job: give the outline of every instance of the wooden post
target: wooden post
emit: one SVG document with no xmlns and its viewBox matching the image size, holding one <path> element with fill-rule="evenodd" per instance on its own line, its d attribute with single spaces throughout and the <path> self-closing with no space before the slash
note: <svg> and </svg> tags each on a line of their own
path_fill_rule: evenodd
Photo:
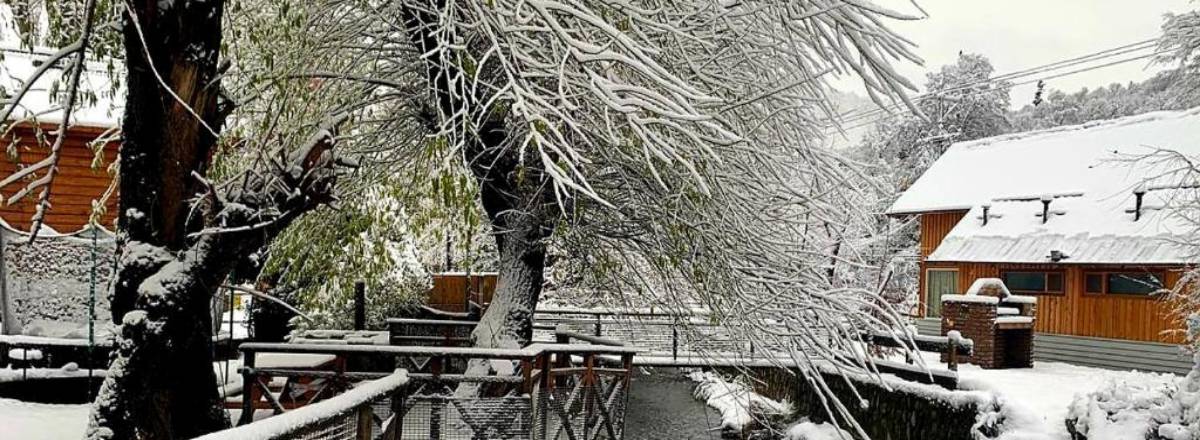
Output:
<svg viewBox="0 0 1200 440">
<path fill-rule="evenodd" d="M 547 439 L 548 429 L 549 413 L 551 410 L 549 403 L 553 385 L 552 374 L 551 353 L 545 351 L 540 354 L 541 358 L 542 371 L 540 391 L 537 397 L 540 409 L 538 412 L 540 420 L 540 433 L 539 440 L 543 440 Z"/>
<path fill-rule="evenodd" d="M 354 287 L 355 291 L 354 304 L 354 329 L 360 331 L 366 329 L 366 315 L 365 292 L 365 282 L 360 280 L 355 282 Z"/>
<path fill-rule="evenodd" d="M 445 402 L 434 397 L 430 402 L 429 439 L 434 440 L 441 440 L 441 435 L 442 414 Z M 435 383 L 441 383 L 441 376 L 443 369 L 443 358 L 435 356 L 430 362 L 430 372 Z"/>
<path fill-rule="evenodd" d="M 8 335 L 17 334 L 20 330 L 11 306 L 11 300 L 8 294 L 6 272 L 6 245 L 5 232 L 0 229 L 0 334 Z"/>
<path fill-rule="evenodd" d="M 253 372 L 255 365 L 255 352 L 251 350 L 243 352 L 243 362 L 242 373 L 243 379 L 242 402 L 242 411 L 237 424 L 239 426 L 249 423 L 253 421 L 254 407 L 257 381 Z"/>
<path fill-rule="evenodd" d="M 602 331 L 601 316 L 598 312 L 595 316 L 594 335 L 598 337 L 602 336 Z"/>
<path fill-rule="evenodd" d="M 672 360 L 678 361 L 678 334 L 677 319 L 672 325 L 671 329 L 672 331 Z"/>
<path fill-rule="evenodd" d="M 948 356 L 948 369 L 952 371 L 957 371 L 958 342 L 954 338 L 950 338 L 948 342 L 949 351 Z"/>
<path fill-rule="evenodd" d="M 407 384 L 399 389 L 393 394 L 391 402 L 392 422 L 388 425 L 388 429 L 383 433 L 383 440 L 401 440 L 403 433 L 403 422 L 405 414 L 405 403 Z"/>
<path fill-rule="evenodd" d="M 360 406 L 357 410 L 357 431 L 356 440 L 373 440 L 373 413 L 372 406 L 368 403 Z"/>
</svg>

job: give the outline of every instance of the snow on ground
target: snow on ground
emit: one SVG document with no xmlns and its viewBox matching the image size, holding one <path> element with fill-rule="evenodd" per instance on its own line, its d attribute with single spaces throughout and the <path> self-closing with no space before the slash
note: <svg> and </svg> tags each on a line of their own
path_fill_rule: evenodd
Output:
<svg viewBox="0 0 1200 440">
<path fill-rule="evenodd" d="M 1053 439 L 1070 439 L 1064 423 L 1075 395 L 1097 391 L 1113 381 L 1147 387 L 1155 387 L 1180 380 L 1180 375 L 1134 371 L 1117 371 L 1052 362 L 1035 362 L 1032 369 L 1008 369 L 986 370 L 970 364 L 959 364 L 960 389 L 990 391 L 1000 396 L 1010 416 L 1022 419 L 1029 423 L 1041 423 L 1040 427 L 1030 426 L 1027 431 L 1046 433 Z M 946 368 L 939 362 L 937 354 L 924 352 L 922 356 L 929 368 Z"/>
<path fill-rule="evenodd" d="M 90 404 L 65 405 L 32 403 L 0 398 L 0 439 L 47 440 L 77 439 L 83 438 Z"/>
<path fill-rule="evenodd" d="M 43 404 L 0 398 L 0 440 L 55 440 L 83 438 L 90 404 Z M 87 377 L 88 371 L 75 368 L 49 369 L 30 369 L 24 372 L 20 369 L 0 368 L 0 379 L 18 380 L 23 373 L 31 377 Z M 241 378 L 237 371 L 241 364 L 239 360 L 228 361 L 228 371 L 224 361 L 214 363 L 218 381 L 230 384 L 240 384 Z M 105 370 L 95 370 L 96 374 L 103 375 Z M 231 417 L 237 417 L 236 410 Z M 227 377 L 225 371 L 230 373 Z"/>
<path fill-rule="evenodd" d="M 843 430 L 831 424 L 825 423 L 818 424 L 807 421 L 802 422 L 792 426 L 786 433 L 786 440 L 848 440 L 853 439 L 849 432 Z"/>
</svg>

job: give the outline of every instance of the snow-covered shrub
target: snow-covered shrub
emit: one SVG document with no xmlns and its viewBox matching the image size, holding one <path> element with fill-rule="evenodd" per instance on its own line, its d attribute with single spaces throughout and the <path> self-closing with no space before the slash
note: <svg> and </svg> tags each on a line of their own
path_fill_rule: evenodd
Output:
<svg viewBox="0 0 1200 440">
<path fill-rule="evenodd" d="M 382 328 L 384 319 L 397 316 L 420 303 L 430 289 L 431 279 L 420 261 L 418 248 L 402 203 L 386 189 L 377 189 L 355 196 L 342 211 L 319 211 L 305 217 L 290 228 L 272 244 L 261 278 L 270 280 L 276 291 L 295 292 L 282 299 L 305 312 L 307 318 L 294 318 L 291 324 L 302 329 L 325 328 L 352 329 L 355 282 L 362 281 L 366 284 L 367 322 L 369 328 Z"/>
<path fill-rule="evenodd" d="M 1194 369 L 1187 376 L 1175 382 L 1163 384 L 1136 383 L 1121 381 L 1110 381 L 1105 387 L 1085 395 L 1078 395 L 1071 404 L 1066 426 L 1075 438 L 1093 440 L 1141 440 L 1189 440 L 1200 438 L 1200 369 Z"/>
</svg>

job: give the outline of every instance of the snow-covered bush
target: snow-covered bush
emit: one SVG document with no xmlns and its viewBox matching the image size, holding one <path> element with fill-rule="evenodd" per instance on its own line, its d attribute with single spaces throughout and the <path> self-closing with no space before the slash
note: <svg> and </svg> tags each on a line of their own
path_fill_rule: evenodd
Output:
<svg viewBox="0 0 1200 440">
<path fill-rule="evenodd" d="M 366 283 L 367 319 L 369 328 L 382 328 L 384 318 L 399 316 L 406 309 L 419 304 L 431 286 L 429 275 L 420 261 L 418 248 L 402 202 L 384 189 L 375 189 L 352 197 L 342 211 L 319 211 L 303 219 L 283 234 L 271 247 L 262 278 L 272 280 L 276 291 L 295 291 L 284 299 L 306 313 L 306 318 L 291 321 L 297 328 L 352 328 L 353 318 L 354 284 L 358 281 Z"/>
<path fill-rule="evenodd" d="M 1066 426 L 1074 438 L 1093 440 L 1189 440 L 1200 438 L 1200 370 L 1194 369 L 1187 376 L 1173 383 L 1154 384 L 1112 381 L 1102 388 L 1086 395 L 1078 395 L 1071 404 Z"/>
</svg>

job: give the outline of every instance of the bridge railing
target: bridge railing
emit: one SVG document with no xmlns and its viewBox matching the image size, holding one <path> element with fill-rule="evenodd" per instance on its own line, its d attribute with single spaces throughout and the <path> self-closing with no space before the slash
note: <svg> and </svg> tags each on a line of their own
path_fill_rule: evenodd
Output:
<svg viewBox="0 0 1200 440">
<path fill-rule="evenodd" d="M 370 440 L 379 438 L 384 428 L 384 420 L 380 417 L 376 408 L 382 405 L 386 406 L 410 381 L 405 370 L 397 370 L 377 379 L 363 384 L 337 396 L 250 424 L 209 434 L 196 440 L 204 440 Z M 383 438 L 396 439 L 395 434 Z"/>
<path fill-rule="evenodd" d="M 339 369 L 320 371 L 255 367 L 260 353 L 334 355 L 340 359 L 334 365 L 346 365 L 344 359 L 356 356 L 391 357 L 397 366 L 408 370 L 406 385 L 392 394 L 390 404 L 375 404 L 373 419 L 378 430 L 384 420 L 391 420 L 387 432 L 377 432 L 383 439 L 452 439 L 507 438 L 521 439 L 582 438 L 621 439 L 635 348 L 614 345 L 536 344 L 520 349 L 488 349 L 457 347 L 249 343 L 242 345 L 244 396 L 259 395 L 271 400 L 270 378 L 285 377 L 348 384 L 353 381 L 383 377 L 388 373 L 346 371 Z M 250 423 L 254 413 L 254 399 L 243 399 L 240 424 Z M 282 413 L 287 409 L 277 405 L 274 412 Z"/>
<path fill-rule="evenodd" d="M 673 360 L 701 354 L 711 355 L 725 353 L 737 354 L 741 357 L 755 357 L 765 354 L 751 342 L 733 333 L 729 327 L 712 321 L 709 316 L 701 313 L 683 314 L 648 310 L 552 308 L 537 310 L 535 314 L 535 328 L 559 330 L 564 327 L 577 333 L 629 342 L 661 356 L 669 355 Z"/>
</svg>

